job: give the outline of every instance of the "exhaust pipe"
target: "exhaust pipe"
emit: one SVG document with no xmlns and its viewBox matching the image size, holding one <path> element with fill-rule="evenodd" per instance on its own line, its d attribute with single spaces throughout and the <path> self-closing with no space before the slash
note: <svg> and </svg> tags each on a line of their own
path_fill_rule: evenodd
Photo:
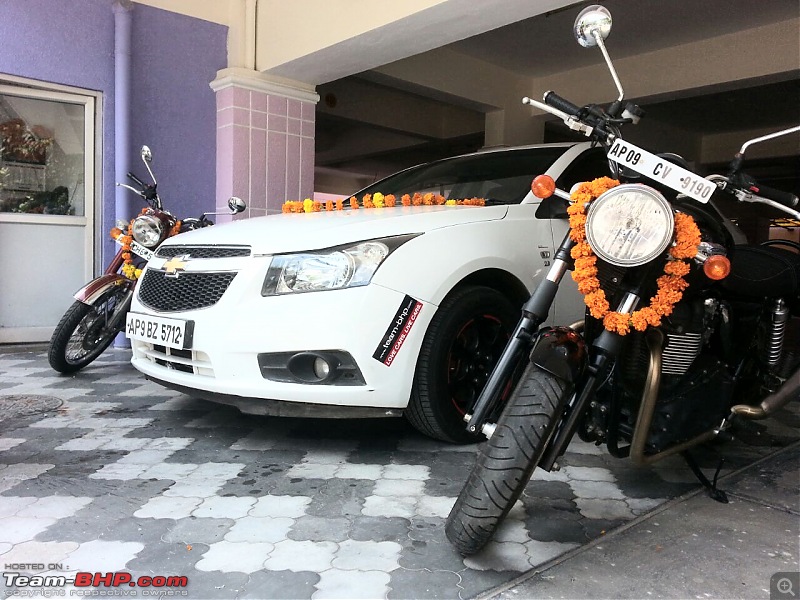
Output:
<svg viewBox="0 0 800 600">
<path fill-rule="evenodd" d="M 792 400 L 800 398 L 800 366 L 782 385 L 779 389 L 762 400 L 760 404 L 756 406 L 744 405 L 736 405 L 732 407 L 732 414 L 755 420 L 765 419 L 773 414 Z"/>
</svg>

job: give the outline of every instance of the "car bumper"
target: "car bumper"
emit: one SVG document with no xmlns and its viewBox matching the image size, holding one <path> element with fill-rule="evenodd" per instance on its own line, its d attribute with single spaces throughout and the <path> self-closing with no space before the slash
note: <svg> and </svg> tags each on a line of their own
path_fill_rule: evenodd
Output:
<svg viewBox="0 0 800 600">
<path fill-rule="evenodd" d="M 410 300 L 405 294 L 375 284 L 343 290 L 265 297 L 260 295 L 260 280 L 249 283 L 240 279 L 234 282 L 215 306 L 186 312 L 157 312 L 144 306 L 136 295 L 131 312 L 194 321 L 194 332 L 191 349 L 175 351 L 132 338 L 133 366 L 149 378 L 166 386 L 208 399 L 238 406 L 245 412 L 259 414 L 291 414 L 287 403 L 296 403 L 298 412 L 307 416 L 333 416 L 323 408 L 352 407 L 402 410 L 407 406 L 417 358 L 424 334 L 437 307 L 420 301 L 410 328 L 406 319 L 398 329 L 397 315 Z M 267 379 L 259 363 L 259 356 L 324 351 L 344 352 L 352 358 L 360 375 L 358 382 L 302 383 Z M 387 350 L 396 352 L 388 365 L 374 357 L 381 347 L 385 357 L 386 343 L 394 329 Z M 344 409 L 341 416 L 381 416 L 380 410 L 361 415 Z M 314 405 L 320 408 L 319 414 L 312 415 Z"/>
</svg>

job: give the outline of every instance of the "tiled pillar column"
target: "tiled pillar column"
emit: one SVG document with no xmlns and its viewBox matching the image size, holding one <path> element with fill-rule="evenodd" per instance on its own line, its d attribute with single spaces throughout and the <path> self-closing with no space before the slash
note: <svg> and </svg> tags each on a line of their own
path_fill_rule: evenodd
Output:
<svg viewBox="0 0 800 600">
<path fill-rule="evenodd" d="M 314 146 L 315 106 L 319 98 L 313 87 L 297 82 L 270 78 L 258 72 L 239 68 L 221 70 L 211 86 L 216 93 L 217 105 L 217 172 L 216 195 L 218 210 L 225 210 L 229 196 L 238 196 L 247 202 L 248 209 L 236 218 L 247 218 L 280 212 L 285 200 L 301 200 L 312 196 L 314 188 Z M 218 223 L 231 219 L 219 214 Z"/>
</svg>

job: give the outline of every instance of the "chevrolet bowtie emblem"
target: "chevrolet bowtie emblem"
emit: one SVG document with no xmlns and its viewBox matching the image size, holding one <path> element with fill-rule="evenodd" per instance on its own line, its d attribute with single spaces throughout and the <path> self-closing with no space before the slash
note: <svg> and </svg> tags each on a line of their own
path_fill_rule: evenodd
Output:
<svg viewBox="0 0 800 600">
<path fill-rule="evenodd" d="M 190 255 L 188 254 L 173 257 L 163 264 L 163 268 L 165 271 L 165 276 L 174 278 L 178 278 L 180 271 L 185 271 L 185 267 L 188 262 Z"/>
</svg>

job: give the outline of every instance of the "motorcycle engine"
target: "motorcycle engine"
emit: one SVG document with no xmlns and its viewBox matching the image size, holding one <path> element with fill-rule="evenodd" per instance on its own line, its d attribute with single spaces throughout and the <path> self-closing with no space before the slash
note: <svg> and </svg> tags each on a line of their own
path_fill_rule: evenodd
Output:
<svg viewBox="0 0 800 600">
<path fill-rule="evenodd" d="M 690 439 L 719 425 L 729 411 L 733 395 L 733 379 L 723 361 L 706 348 L 715 343 L 709 333 L 717 329 L 716 325 L 721 317 L 721 308 L 718 302 L 699 295 L 693 298 L 686 298 L 676 305 L 672 314 L 662 320 L 663 341 L 658 399 L 647 443 L 647 453 L 654 453 Z M 619 430 L 623 437 L 629 437 L 632 433 L 640 405 L 650 362 L 651 352 L 644 332 L 632 331 L 626 336 L 625 348 L 618 359 L 609 383 L 598 394 L 606 405 L 621 406 Z M 615 283 L 621 281 L 623 273 L 606 264 L 599 265 L 598 277 L 612 304 L 618 300 L 615 296 Z M 587 316 L 587 338 L 592 339 L 602 331 L 602 322 Z"/>
</svg>

